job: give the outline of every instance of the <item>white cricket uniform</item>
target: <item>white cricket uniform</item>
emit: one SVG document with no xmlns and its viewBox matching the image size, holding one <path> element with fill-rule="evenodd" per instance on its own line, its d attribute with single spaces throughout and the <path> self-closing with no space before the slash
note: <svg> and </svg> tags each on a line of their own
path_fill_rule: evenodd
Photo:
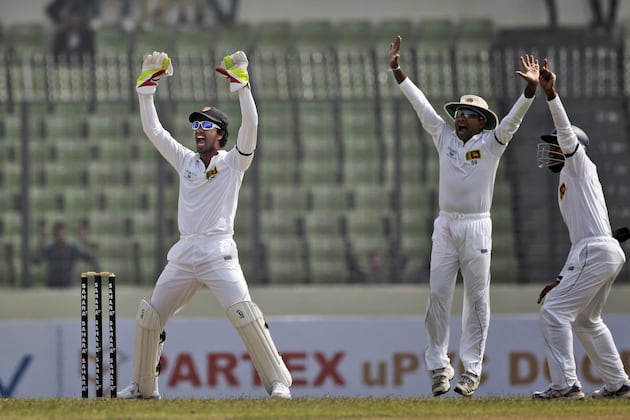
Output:
<svg viewBox="0 0 630 420">
<path fill-rule="evenodd" d="M 577 335 L 605 384 L 607 390 L 618 390 L 628 379 L 611 333 L 600 316 L 613 283 L 625 263 L 625 255 L 618 241 L 612 237 L 608 213 L 596 166 L 590 159 L 571 128 L 570 122 L 560 98 L 556 97 L 548 103 L 558 135 L 558 142 L 566 158 L 559 177 L 558 202 L 561 214 L 569 232 L 571 246 L 567 260 L 558 277 L 560 283 L 547 294 L 541 308 L 541 324 L 545 342 L 545 348 L 553 389 L 563 390 L 578 382 L 573 350 L 572 330 Z"/>
<path fill-rule="evenodd" d="M 235 147 L 228 151 L 220 150 L 207 167 L 197 153 L 179 143 L 162 127 L 157 115 L 152 95 L 139 95 L 140 113 L 144 131 L 158 151 L 175 169 L 179 176 L 178 221 L 180 240 L 172 246 L 167 255 L 168 262 L 155 284 L 150 304 L 158 312 L 163 327 L 171 316 L 189 301 L 196 291 L 204 284 L 208 286 L 224 309 L 240 302 L 252 300 L 239 262 L 237 248 L 233 238 L 233 227 L 237 208 L 238 196 L 244 174 L 251 164 L 257 139 L 258 113 L 249 87 L 238 90 L 242 119 Z"/>
<path fill-rule="evenodd" d="M 440 212 L 434 223 L 430 270 L 430 295 L 428 301 L 425 320 L 428 342 L 425 355 L 428 370 L 443 368 L 451 363 L 448 356 L 449 324 L 452 301 L 458 270 L 462 272 L 464 287 L 464 298 L 462 314 L 462 331 L 459 355 L 465 370 L 480 376 L 490 317 L 489 294 L 491 253 L 492 249 L 492 225 L 490 213 L 496 174 L 500 158 L 534 99 L 521 95 L 506 117 L 502 119 L 494 130 L 484 131 L 474 136 L 465 143 L 457 137 L 453 124 L 447 124 L 434 109 L 421 90 L 407 79 L 398 85 L 416 112 L 424 128 L 431 136 L 439 156 L 439 204 Z"/>
</svg>

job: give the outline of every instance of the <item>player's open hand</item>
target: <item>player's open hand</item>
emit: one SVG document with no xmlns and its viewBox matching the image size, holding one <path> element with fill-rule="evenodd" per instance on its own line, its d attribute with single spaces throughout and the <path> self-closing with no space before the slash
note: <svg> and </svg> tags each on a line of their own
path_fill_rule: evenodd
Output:
<svg viewBox="0 0 630 420">
<path fill-rule="evenodd" d="M 399 56 L 400 56 L 399 52 L 402 40 L 401 36 L 396 36 L 394 42 L 390 44 L 389 55 L 389 63 L 390 69 L 395 69 L 399 67 Z"/>
<path fill-rule="evenodd" d="M 537 85 L 539 81 L 540 69 L 538 59 L 528 54 L 520 57 L 521 67 L 522 65 L 522 71 L 517 69 L 516 73 L 528 82 L 528 84 L 532 84 Z"/>
</svg>

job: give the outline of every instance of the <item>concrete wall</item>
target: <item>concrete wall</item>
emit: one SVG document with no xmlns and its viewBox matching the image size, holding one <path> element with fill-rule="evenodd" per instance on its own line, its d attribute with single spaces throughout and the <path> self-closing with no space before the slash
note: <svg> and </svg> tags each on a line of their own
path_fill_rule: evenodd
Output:
<svg viewBox="0 0 630 420">
<path fill-rule="evenodd" d="M 393 285 L 367 287 L 363 286 L 271 287 L 256 287 L 251 289 L 252 298 L 267 316 L 304 315 L 343 316 L 424 316 L 428 291 L 427 286 Z M 80 309 L 79 287 L 69 290 L 32 289 L 28 290 L 0 289 L 0 321 L 23 319 L 38 320 L 64 318 L 79 319 Z M 537 297 L 543 285 L 529 286 L 515 286 L 493 285 L 491 289 L 492 314 L 530 314 L 538 312 Z M 191 301 L 176 317 L 223 317 L 224 313 L 210 291 L 204 288 L 195 295 Z M 141 298 L 149 299 L 151 288 L 117 287 L 117 317 L 122 318 L 134 318 Z M 630 285 L 615 285 L 604 311 L 607 314 L 630 314 Z M 463 288 L 457 287 L 454 299 L 453 314 L 461 314 Z M 93 292 L 89 290 L 89 304 L 92 308 Z"/>
</svg>

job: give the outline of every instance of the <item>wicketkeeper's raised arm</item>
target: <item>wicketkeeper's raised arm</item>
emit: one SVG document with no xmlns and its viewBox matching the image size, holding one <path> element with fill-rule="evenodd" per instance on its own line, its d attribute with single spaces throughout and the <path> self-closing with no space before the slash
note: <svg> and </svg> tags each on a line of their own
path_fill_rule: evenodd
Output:
<svg viewBox="0 0 630 420">
<path fill-rule="evenodd" d="M 236 143 L 236 147 L 240 154 L 244 156 L 248 156 L 252 155 L 256 147 L 257 137 L 258 115 L 255 103 L 251 93 L 247 68 L 248 66 L 248 60 L 246 54 L 242 51 L 238 51 L 230 55 L 225 56 L 221 66 L 217 67 L 216 71 L 225 76 L 230 81 L 230 90 L 233 92 L 238 92 L 242 120 Z"/>
<path fill-rule="evenodd" d="M 160 132 L 164 130 L 158 120 L 153 101 L 153 96 L 161 78 L 173 75 L 173 69 L 171 61 L 166 53 L 154 51 L 146 56 L 143 61 L 141 73 L 137 79 L 136 88 L 139 98 L 141 119 L 144 132 L 153 142 L 156 135 Z"/>
<path fill-rule="evenodd" d="M 158 117 L 154 102 L 154 94 L 161 78 L 173 75 L 173 67 L 170 59 L 166 53 L 162 52 L 153 52 L 144 58 L 141 73 L 137 80 L 136 88 L 138 95 L 140 114 L 143 130 L 151 142 L 165 159 L 179 171 L 181 167 L 187 149 L 174 139 L 171 135 L 161 124 Z"/>
</svg>

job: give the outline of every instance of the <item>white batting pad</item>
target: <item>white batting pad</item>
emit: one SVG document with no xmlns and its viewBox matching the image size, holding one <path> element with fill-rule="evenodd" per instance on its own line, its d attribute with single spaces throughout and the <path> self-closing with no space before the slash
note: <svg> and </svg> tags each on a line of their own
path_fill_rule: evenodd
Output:
<svg viewBox="0 0 630 420">
<path fill-rule="evenodd" d="M 143 398 L 148 398 L 157 392 L 157 383 L 156 368 L 160 354 L 160 336 L 162 328 L 158 313 L 154 310 L 146 300 L 142 300 L 139 306 L 136 318 L 136 329 L 133 372 L 132 380 L 138 384 L 139 390 Z"/>
<path fill-rule="evenodd" d="M 290 373 L 277 350 L 269 332 L 268 328 L 263 318 L 263 314 L 255 303 L 247 301 L 235 304 L 227 309 L 227 316 L 236 329 L 243 341 L 255 368 L 258 373 L 267 392 L 271 394 L 271 386 L 273 382 L 280 382 L 289 387 L 292 383 L 292 378 Z"/>
</svg>

